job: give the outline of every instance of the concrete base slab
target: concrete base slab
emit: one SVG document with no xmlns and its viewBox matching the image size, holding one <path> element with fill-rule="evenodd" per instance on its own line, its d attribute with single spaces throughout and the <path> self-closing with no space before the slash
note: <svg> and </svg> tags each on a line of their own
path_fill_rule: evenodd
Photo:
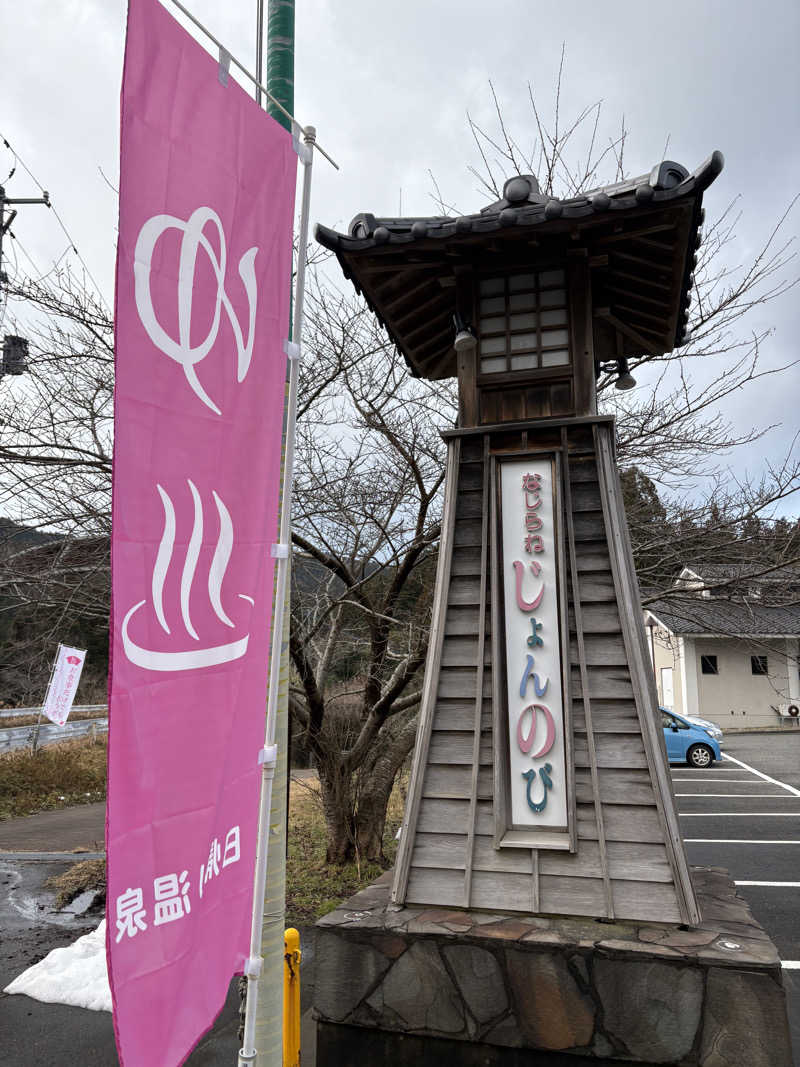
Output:
<svg viewBox="0 0 800 1067">
<path fill-rule="evenodd" d="M 440 1067 L 441 1063 L 515 1065 L 593 1062 L 659 1063 L 692 1067 L 792 1067 L 789 1034 L 780 962 L 775 947 L 754 919 L 724 870 L 695 867 L 692 873 L 704 920 L 698 927 L 636 923 L 618 923 L 550 916 L 515 916 L 440 908 L 402 908 L 389 903 L 390 873 L 317 923 L 315 1002 L 320 1062 L 343 1065 L 382 1061 Z"/>
</svg>

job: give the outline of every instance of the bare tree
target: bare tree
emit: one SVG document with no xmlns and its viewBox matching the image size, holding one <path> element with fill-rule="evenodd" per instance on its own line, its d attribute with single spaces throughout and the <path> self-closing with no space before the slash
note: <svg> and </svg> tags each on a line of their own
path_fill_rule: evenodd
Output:
<svg viewBox="0 0 800 1067">
<path fill-rule="evenodd" d="M 26 280 L 11 284 L 8 296 L 26 311 L 22 324 L 6 317 L 6 328 L 16 329 L 30 339 L 29 371 L 23 377 L 3 380 L 0 393 L 0 513 L 26 526 L 25 536 L 10 522 L 0 532 L 0 623 L 4 699 L 28 701 L 41 697 L 57 640 L 78 641 L 90 648 L 83 688 L 90 685 L 102 693 L 107 660 L 111 462 L 113 403 L 113 324 L 102 300 L 79 278 L 63 268 L 38 281 Z M 41 535 L 31 538 L 31 527 Z"/>
<path fill-rule="evenodd" d="M 291 655 L 295 673 L 290 706 L 319 770 L 323 808 L 328 829 L 328 861 L 341 863 L 355 856 L 380 860 L 386 809 L 393 783 L 414 742 L 421 670 L 427 649 L 434 552 L 439 533 L 440 495 L 444 478 L 444 451 L 439 429 L 453 422 L 456 408 L 453 388 L 411 378 L 403 361 L 359 302 L 326 289 L 312 292 L 308 349 L 313 352 L 301 382 L 294 543 L 303 555 L 296 562 Z"/>
</svg>

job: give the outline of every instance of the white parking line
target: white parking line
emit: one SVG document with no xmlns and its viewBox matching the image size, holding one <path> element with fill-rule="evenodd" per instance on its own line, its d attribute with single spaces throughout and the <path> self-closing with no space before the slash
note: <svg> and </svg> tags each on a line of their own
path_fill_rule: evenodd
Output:
<svg viewBox="0 0 800 1067">
<path fill-rule="evenodd" d="M 776 793 L 768 794 L 758 794 L 736 793 L 732 794 L 718 793 L 676 793 L 675 796 L 677 797 L 730 798 L 750 799 L 755 798 L 787 799 L 795 799 L 790 797 L 784 797 L 780 794 Z"/>
<path fill-rule="evenodd" d="M 751 818 L 772 817 L 783 817 L 798 818 L 800 813 L 796 812 L 690 812 L 678 812 L 679 816 L 684 817 L 747 817 Z"/>
<path fill-rule="evenodd" d="M 723 753 L 723 759 L 729 760 L 765 781 L 775 785 L 779 786 L 794 795 L 800 797 L 800 790 L 779 781 L 759 771 L 742 761 L 726 753 Z"/>
<path fill-rule="evenodd" d="M 778 881 L 758 881 L 738 880 L 733 883 L 738 886 L 774 887 L 785 887 L 800 888 L 800 882 Z"/>
<path fill-rule="evenodd" d="M 716 777 L 712 778 L 673 778 L 673 782 L 690 782 L 694 783 L 699 782 L 711 782 L 719 784 L 737 783 L 738 784 L 758 784 L 749 779 L 721 778 Z"/>
<path fill-rule="evenodd" d="M 771 840 L 759 839 L 755 840 L 743 839 L 684 839 L 684 843 L 711 843 L 757 845 L 800 845 L 800 840 Z"/>
</svg>

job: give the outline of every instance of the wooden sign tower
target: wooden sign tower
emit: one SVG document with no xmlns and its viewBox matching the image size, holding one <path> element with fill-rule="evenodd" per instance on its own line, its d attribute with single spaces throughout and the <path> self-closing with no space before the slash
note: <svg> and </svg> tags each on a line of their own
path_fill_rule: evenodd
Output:
<svg viewBox="0 0 800 1067">
<path fill-rule="evenodd" d="M 691 175 L 677 163 L 662 162 L 651 174 L 563 201 L 542 196 L 533 176 L 509 178 L 501 201 L 467 217 L 387 219 L 359 214 L 346 236 L 318 226 L 317 234 L 381 320 L 417 377 L 459 379 L 459 425 L 447 433 L 448 461 L 442 536 L 418 738 L 393 887 L 397 903 L 695 924 L 700 919 L 678 826 L 615 459 L 614 419 L 597 414 L 595 382 L 600 373 L 614 374 L 618 388 L 630 388 L 629 358 L 662 354 L 685 343 L 704 192 L 723 167 L 716 152 Z"/>
</svg>

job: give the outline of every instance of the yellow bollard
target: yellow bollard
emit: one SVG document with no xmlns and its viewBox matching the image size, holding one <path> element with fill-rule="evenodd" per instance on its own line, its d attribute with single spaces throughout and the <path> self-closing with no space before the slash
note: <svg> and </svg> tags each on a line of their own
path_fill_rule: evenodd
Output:
<svg viewBox="0 0 800 1067">
<path fill-rule="evenodd" d="M 293 928 L 285 929 L 284 950 L 283 1033 L 283 1067 L 300 1067 L 300 965 L 301 957 L 299 932 Z"/>
</svg>

